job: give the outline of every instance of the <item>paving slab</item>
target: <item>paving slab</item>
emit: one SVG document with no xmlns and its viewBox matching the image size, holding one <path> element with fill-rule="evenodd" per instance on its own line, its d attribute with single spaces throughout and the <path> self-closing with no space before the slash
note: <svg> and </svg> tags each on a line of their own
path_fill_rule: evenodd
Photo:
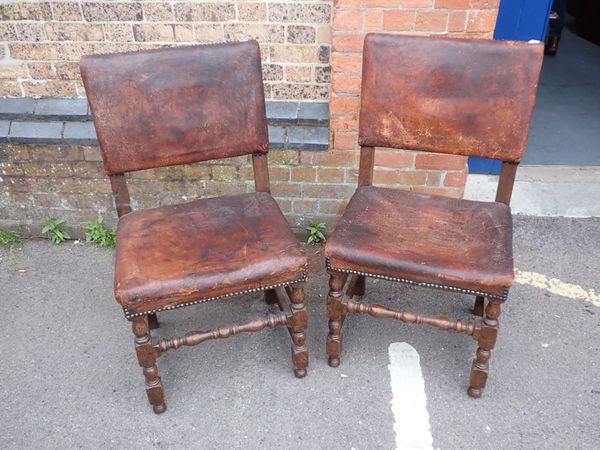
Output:
<svg viewBox="0 0 600 450">
<path fill-rule="evenodd" d="M 516 214 L 539 216 L 572 217 L 600 217 L 600 166 L 523 166 L 518 169 L 511 202 L 511 210 Z M 470 174 L 466 184 L 464 197 L 471 200 L 490 201 L 494 200 L 498 182 L 498 176 L 490 175 Z"/>
<path fill-rule="evenodd" d="M 577 289 L 559 293 L 523 279 L 515 285 L 503 310 L 498 344 L 493 354 L 488 386 L 482 398 L 474 401 L 465 394 L 476 342 L 465 336 L 350 314 L 346 323 L 341 367 L 328 368 L 323 348 L 328 325 L 324 313 L 327 279 L 320 247 L 310 247 L 312 273 L 308 285 L 310 369 L 306 379 L 294 379 L 291 366 L 289 335 L 284 328 L 244 335 L 169 352 L 159 359 L 158 366 L 165 388 L 168 412 L 157 417 L 146 402 L 142 374 L 134 354 L 131 330 L 112 294 L 114 251 L 70 243 L 56 246 L 44 241 L 27 241 L 22 248 L 0 251 L 0 302 L 3 314 L 0 335 L 0 421 L 0 449 L 47 448 L 190 448 L 389 449 L 395 447 L 389 345 L 405 341 L 419 353 L 434 449 L 598 448 L 600 444 L 600 308 L 590 301 L 597 292 L 600 269 L 600 219 L 515 217 L 515 222 L 515 265 L 520 269 L 574 284 L 590 294 L 589 300 L 577 299 Z M 218 324 L 238 322 L 269 310 L 258 294 L 161 313 L 161 333 L 168 337 Z M 373 280 L 367 283 L 367 300 L 399 307 L 468 318 L 472 297 Z"/>
</svg>

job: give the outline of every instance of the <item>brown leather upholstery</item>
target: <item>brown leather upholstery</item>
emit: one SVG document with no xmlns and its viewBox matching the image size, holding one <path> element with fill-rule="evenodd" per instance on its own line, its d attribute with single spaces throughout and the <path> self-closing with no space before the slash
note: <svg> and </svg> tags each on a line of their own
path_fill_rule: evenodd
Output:
<svg viewBox="0 0 600 450">
<path fill-rule="evenodd" d="M 268 151 L 268 138 L 259 47 L 256 41 L 160 49 L 151 51 L 82 57 L 81 71 L 103 156 L 106 173 L 113 174 L 177 164 L 182 164 Z"/>
<path fill-rule="evenodd" d="M 519 162 L 525 150 L 543 56 L 543 45 L 523 42 L 454 39 L 378 34 L 368 34 L 364 46 L 359 142 L 364 146 L 408 149 L 493 158 L 509 162 Z"/>
<path fill-rule="evenodd" d="M 451 287 L 503 298 L 513 281 L 512 238 L 512 220 L 509 206 L 499 203 L 475 202 L 409 192 L 405 191 L 368 186 L 358 188 L 348 205 L 344 214 L 325 246 L 325 254 L 332 269 L 400 279 L 407 282 L 430 283 L 446 287 Z"/>
<path fill-rule="evenodd" d="M 115 287 L 116 298 L 129 316 L 211 298 L 296 281 L 304 277 L 307 261 L 303 251 L 276 203 L 268 193 L 254 193 L 198 200 L 188 203 L 130 213 L 121 218 L 119 224 L 116 256 Z"/>
</svg>

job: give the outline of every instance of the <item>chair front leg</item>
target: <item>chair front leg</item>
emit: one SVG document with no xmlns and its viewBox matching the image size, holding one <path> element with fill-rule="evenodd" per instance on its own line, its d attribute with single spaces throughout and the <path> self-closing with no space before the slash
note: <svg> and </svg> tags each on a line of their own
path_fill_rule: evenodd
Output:
<svg viewBox="0 0 600 450">
<path fill-rule="evenodd" d="M 344 273 L 334 273 L 330 275 L 329 286 L 330 288 L 327 301 L 327 314 L 329 318 L 329 333 L 327 338 L 326 349 L 328 357 L 328 364 L 332 367 L 338 367 L 340 364 L 340 360 L 342 348 L 342 328 L 347 312 L 346 306 L 342 303 L 343 293 L 343 289 L 346 277 Z"/>
<path fill-rule="evenodd" d="M 148 319 L 144 316 L 134 318 L 132 324 L 132 329 L 135 336 L 135 348 L 139 364 L 143 368 L 143 372 L 145 379 L 146 393 L 155 413 L 160 414 L 166 411 L 166 405 L 164 401 L 164 394 L 163 387 L 156 364 L 157 355 L 156 351 L 152 346 L 152 342 L 149 330 Z"/>
<path fill-rule="evenodd" d="M 477 349 L 476 356 L 473 362 L 470 377 L 470 385 L 468 389 L 468 394 L 474 398 L 480 398 L 486 383 L 489 371 L 489 361 L 491 357 L 491 352 L 495 345 L 499 327 L 499 323 L 498 319 L 501 312 L 501 301 L 496 299 L 489 299 L 484 314 L 482 328 L 478 340 L 479 348 Z"/>
<path fill-rule="evenodd" d="M 292 302 L 291 306 L 292 314 L 288 320 L 288 327 L 292 340 L 292 358 L 294 369 L 294 373 L 297 378 L 302 378 L 306 376 L 309 359 L 309 355 L 306 343 L 306 333 L 308 318 L 304 301 L 304 284 L 291 286 L 291 298 Z"/>
</svg>

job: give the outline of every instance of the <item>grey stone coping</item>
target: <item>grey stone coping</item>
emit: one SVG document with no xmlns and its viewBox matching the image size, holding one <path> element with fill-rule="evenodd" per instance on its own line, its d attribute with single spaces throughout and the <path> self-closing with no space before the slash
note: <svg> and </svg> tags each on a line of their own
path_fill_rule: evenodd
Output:
<svg viewBox="0 0 600 450">
<path fill-rule="evenodd" d="M 0 142 L 27 143 L 97 145 L 98 143 L 88 104 L 85 99 L 50 98 L 46 99 L 18 98 L 0 98 Z M 329 118 L 329 103 L 318 102 L 267 101 L 266 106 L 269 129 L 270 149 L 328 150 L 329 146 L 328 132 Z"/>
</svg>

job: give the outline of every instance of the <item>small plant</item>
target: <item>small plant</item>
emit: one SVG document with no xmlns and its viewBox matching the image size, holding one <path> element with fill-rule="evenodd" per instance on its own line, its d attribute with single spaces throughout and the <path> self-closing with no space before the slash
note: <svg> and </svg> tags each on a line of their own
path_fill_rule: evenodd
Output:
<svg viewBox="0 0 600 450">
<path fill-rule="evenodd" d="M 65 219 L 61 219 L 49 218 L 47 221 L 45 226 L 42 230 L 42 234 L 46 235 L 54 244 L 59 244 L 72 237 L 68 233 L 61 225 L 65 223 Z"/>
<path fill-rule="evenodd" d="M 100 218 L 85 227 L 86 233 L 86 243 L 93 243 L 101 247 L 105 247 L 114 248 L 116 244 L 116 230 L 108 228 L 104 225 L 102 217 Z"/>
<path fill-rule="evenodd" d="M 324 232 L 326 228 L 326 224 L 321 222 L 322 223 L 318 223 L 315 222 L 305 229 L 310 233 L 308 238 L 307 243 L 312 245 L 324 242 L 326 239 L 323 232 Z"/>
<path fill-rule="evenodd" d="M 11 248 L 16 245 L 20 244 L 22 241 L 22 236 L 18 232 L 14 231 L 5 231 L 0 229 L 0 246 L 2 247 Z"/>
</svg>

